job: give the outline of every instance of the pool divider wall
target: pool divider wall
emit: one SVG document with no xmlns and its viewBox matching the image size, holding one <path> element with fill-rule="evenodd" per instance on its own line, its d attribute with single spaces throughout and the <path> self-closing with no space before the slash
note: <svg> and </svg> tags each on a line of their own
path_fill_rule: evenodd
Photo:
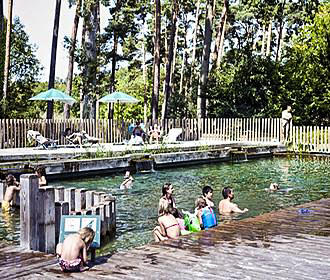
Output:
<svg viewBox="0 0 330 280">
<path fill-rule="evenodd" d="M 88 191 L 85 189 L 57 187 L 48 186 L 40 188 L 37 176 L 33 174 L 23 174 L 20 178 L 21 185 L 20 206 L 20 227 L 21 232 L 20 245 L 24 248 L 31 250 L 40 251 L 48 253 L 55 253 L 55 248 L 59 239 L 61 215 L 99 215 L 101 222 L 101 237 L 108 235 L 113 236 L 116 230 L 115 197 L 104 193 L 105 192 Z M 0 184 L 0 192 L 3 191 Z"/>
</svg>

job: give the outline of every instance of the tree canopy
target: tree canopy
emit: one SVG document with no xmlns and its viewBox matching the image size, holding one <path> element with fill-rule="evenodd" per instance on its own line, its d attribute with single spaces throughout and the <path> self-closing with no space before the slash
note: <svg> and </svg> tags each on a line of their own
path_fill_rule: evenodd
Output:
<svg viewBox="0 0 330 280">
<path fill-rule="evenodd" d="M 307 0 L 243 0 L 204 0 L 188 1 L 181 0 L 145 1 L 120 0 L 112 1 L 86 0 L 81 2 L 71 0 L 65 3 L 70 7 L 82 3 L 77 15 L 81 18 L 82 33 L 78 35 L 73 58 L 79 69 L 75 74 L 71 94 L 82 104 L 71 107 L 71 117 L 96 117 L 96 100 L 115 90 L 123 91 L 139 99 L 141 103 L 113 108 L 115 117 L 119 115 L 127 119 L 143 119 L 145 109 L 149 119 L 153 116 L 176 118 L 194 118 L 198 115 L 209 117 L 278 117 L 287 105 L 292 105 L 294 120 L 297 124 L 330 124 L 329 107 L 330 103 L 329 80 L 330 39 L 329 1 Z M 39 82 L 40 65 L 35 54 L 35 47 L 30 43 L 21 23 L 15 18 L 12 40 L 9 96 L 7 102 L 13 113 L 8 117 L 22 118 L 38 116 L 41 109 L 25 101 L 34 94 L 34 89 Z M 106 6 L 110 14 L 108 26 L 102 31 L 99 27 L 99 5 Z M 107 106 L 100 105 L 99 117 L 108 118 Z M 66 46 L 69 50 L 73 43 L 66 38 Z M 56 105 L 58 114 L 63 111 L 60 105 Z M 0 70 L 4 54 L 0 52 Z M 59 87 L 65 88 L 64 83 L 57 83 Z M 2 35 L 0 45 L 4 44 Z M 45 86 L 39 83 L 39 89 Z"/>
</svg>

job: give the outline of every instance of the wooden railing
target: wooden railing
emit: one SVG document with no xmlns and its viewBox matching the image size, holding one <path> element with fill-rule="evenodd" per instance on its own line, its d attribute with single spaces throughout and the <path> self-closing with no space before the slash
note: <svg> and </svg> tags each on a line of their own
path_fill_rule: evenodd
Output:
<svg viewBox="0 0 330 280">
<path fill-rule="evenodd" d="M 33 130 L 38 131 L 47 138 L 58 140 L 58 145 L 63 145 L 68 144 L 63 134 L 64 130 L 69 127 L 73 131 L 85 131 L 91 136 L 99 138 L 101 143 L 119 143 L 129 139 L 128 127 L 133 122 L 122 122 L 114 120 L 88 120 L 72 119 L 68 120 L 20 119 L 0 119 L 0 148 L 19 148 L 33 146 L 33 143 L 29 143 L 27 137 L 27 130 Z M 162 122 L 158 122 L 164 135 L 168 133 L 171 128 L 182 128 L 183 132 L 181 136 L 181 140 L 186 141 L 217 139 L 223 141 L 244 141 L 267 142 L 279 142 L 281 139 L 280 119 L 276 118 L 230 118 L 216 118 L 210 119 L 167 119 Z M 151 124 L 149 120 L 145 125 L 146 131 L 148 131 Z"/>
<path fill-rule="evenodd" d="M 184 141 L 207 140 L 219 140 L 225 142 L 285 142 L 282 131 L 280 118 L 209 118 L 205 119 L 167 119 L 158 123 L 164 135 L 168 133 L 171 128 L 182 128 L 182 134 L 180 140 Z M 58 141 L 58 145 L 63 145 L 68 144 L 63 134 L 64 130 L 69 127 L 73 131 L 85 131 L 91 136 L 99 138 L 101 143 L 119 143 L 129 139 L 128 127 L 134 121 L 122 121 L 102 119 L 101 120 L 77 119 L 64 120 L 24 119 L 0 119 L 0 148 L 18 148 L 32 146 L 33 144 L 28 142 L 27 135 L 27 130 L 35 130 L 40 132 L 44 136 Z M 330 152 L 330 131 L 329 127 L 302 126 L 291 126 L 289 138 L 285 143 L 293 143 L 288 147 L 295 151 Z M 152 122 L 148 121 L 145 125 L 147 133 Z"/>
<path fill-rule="evenodd" d="M 330 153 L 330 127 L 310 126 L 293 126 L 291 136 L 291 140 L 292 146 L 288 147 L 294 151 L 303 152 L 313 152 Z"/>
</svg>

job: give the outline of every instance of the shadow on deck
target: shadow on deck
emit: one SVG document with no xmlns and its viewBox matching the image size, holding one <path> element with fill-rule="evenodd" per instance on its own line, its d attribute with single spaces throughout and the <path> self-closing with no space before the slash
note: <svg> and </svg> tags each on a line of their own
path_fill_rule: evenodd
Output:
<svg viewBox="0 0 330 280">
<path fill-rule="evenodd" d="M 329 279 L 330 271 L 330 199 L 323 199 L 318 201 L 238 221 L 233 221 L 220 225 L 213 229 L 159 243 L 153 243 L 124 252 L 117 253 L 111 256 L 100 257 L 89 271 L 82 273 L 62 273 L 57 265 L 54 257 L 40 253 L 27 253 L 16 247 L 0 247 L 0 272 L 3 279 L 54 279 L 58 278 L 85 279 L 229 279 Z"/>
</svg>

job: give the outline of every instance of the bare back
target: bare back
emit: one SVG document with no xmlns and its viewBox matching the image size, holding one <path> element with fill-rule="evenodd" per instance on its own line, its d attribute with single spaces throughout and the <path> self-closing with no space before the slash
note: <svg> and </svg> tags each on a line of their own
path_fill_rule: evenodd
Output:
<svg viewBox="0 0 330 280">
<path fill-rule="evenodd" d="M 219 212 L 220 214 L 236 212 L 237 211 L 234 211 L 237 206 L 237 205 L 229 201 L 229 200 L 224 199 L 219 202 Z"/>
<path fill-rule="evenodd" d="M 173 215 L 172 214 L 169 214 L 161 216 L 158 220 L 161 228 L 161 230 L 163 235 L 168 237 L 171 238 L 177 238 L 180 234 L 180 227 L 177 221 Z"/>
<path fill-rule="evenodd" d="M 84 243 L 79 234 L 72 234 L 68 236 L 67 236 L 64 241 L 62 247 L 61 254 L 61 258 L 68 261 L 77 259 L 79 256 L 86 264 L 87 260 L 87 251 L 85 243 Z"/>
<path fill-rule="evenodd" d="M 19 191 L 20 189 L 21 188 L 15 185 L 11 185 L 6 188 L 6 190 L 3 200 L 9 202 L 11 202 L 13 198 L 15 191 Z"/>
</svg>

